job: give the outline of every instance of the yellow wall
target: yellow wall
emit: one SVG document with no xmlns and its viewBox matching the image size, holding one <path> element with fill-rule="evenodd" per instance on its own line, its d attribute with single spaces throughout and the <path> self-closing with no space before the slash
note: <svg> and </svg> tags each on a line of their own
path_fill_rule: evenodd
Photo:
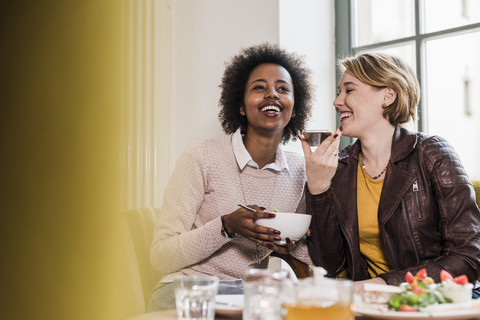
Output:
<svg viewBox="0 0 480 320">
<path fill-rule="evenodd" d="M 119 319 L 129 312 L 121 282 L 123 265 L 120 259 L 115 216 L 119 216 L 123 185 L 121 162 L 122 158 L 125 63 L 124 33 L 126 25 L 125 3 L 121 0 L 30 0 L 26 1 L 2 1 L 0 5 L 0 141 L 0 252 L 1 278 L 0 319 Z"/>
</svg>

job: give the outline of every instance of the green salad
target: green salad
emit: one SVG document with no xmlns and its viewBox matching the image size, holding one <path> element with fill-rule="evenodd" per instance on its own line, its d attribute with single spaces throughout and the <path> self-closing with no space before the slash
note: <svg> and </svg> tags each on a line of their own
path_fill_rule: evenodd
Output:
<svg viewBox="0 0 480 320">
<path fill-rule="evenodd" d="M 399 311 L 421 311 L 428 305 L 436 304 L 451 303 L 452 300 L 443 296 L 439 289 L 439 285 L 435 284 L 432 278 L 427 276 L 426 269 L 422 269 L 417 272 L 416 276 L 414 276 L 408 271 L 406 275 L 406 283 L 403 283 L 399 286 L 403 289 L 401 293 L 396 293 L 389 301 L 389 308 Z"/>
</svg>

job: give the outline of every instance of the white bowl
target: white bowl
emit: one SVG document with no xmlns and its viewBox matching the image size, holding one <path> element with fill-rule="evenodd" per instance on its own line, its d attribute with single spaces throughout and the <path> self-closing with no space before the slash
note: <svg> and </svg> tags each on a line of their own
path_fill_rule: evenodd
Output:
<svg viewBox="0 0 480 320">
<path fill-rule="evenodd" d="M 444 281 L 438 288 L 444 297 L 451 299 L 453 303 L 461 303 L 470 301 L 472 298 L 472 294 L 473 284 L 469 283 L 462 285 L 457 284 L 452 281 Z"/>
<path fill-rule="evenodd" d="M 277 216 L 273 218 L 264 218 L 256 220 L 256 224 L 266 227 L 274 228 L 282 233 L 278 236 L 282 238 L 280 241 L 275 241 L 275 244 L 280 245 L 286 245 L 286 238 L 288 238 L 292 241 L 297 241 L 301 239 L 306 233 L 310 225 L 311 219 L 311 215 L 295 213 L 280 213 L 274 212 Z"/>
</svg>

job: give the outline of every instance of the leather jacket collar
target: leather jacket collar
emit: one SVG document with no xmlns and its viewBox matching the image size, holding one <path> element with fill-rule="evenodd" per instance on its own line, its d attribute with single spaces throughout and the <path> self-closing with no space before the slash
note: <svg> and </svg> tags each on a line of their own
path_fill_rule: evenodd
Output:
<svg viewBox="0 0 480 320">
<path fill-rule="evenodd" d="M 406 129 L 401 127 L 397 127 L 394 132 L 392 141 L 391 160 L 392 163 L 396 163 L 403 160 L 408 157 L 415 148 L 417 144 L 418 140 L 418 134 L 413 133 Z M 339 154 L 339 161 L 346 164 L 352 161 L 358 162 L 361 144 L 358 139 L 355 143 L 341 150 Z"/>
</svg>

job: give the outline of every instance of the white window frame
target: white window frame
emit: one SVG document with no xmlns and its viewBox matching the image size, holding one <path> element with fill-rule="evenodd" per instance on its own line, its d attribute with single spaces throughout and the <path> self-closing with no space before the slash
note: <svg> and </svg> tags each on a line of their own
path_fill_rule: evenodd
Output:
<svg viewBox="0 0 480 320">
<path fill-rule="evenodd" d="M 394 46 L 397 46 L 414 42 L 415 46 L 416 71 L 419 78 L 422 94 L 417 113 L 420 120 L 417 124 L 418 131 L 428 132 L 428 126 L 426 104 L 425 97 L 427 96 L 426 92 L 425 65 L 425 43 L 429 40 L 444 37 L 451 37 L 457 35 L 461 35 L 467 32 L 476 32 L 480 31 L 480 23 L 475 23 L 428 33 L 423 32 L 423 20 L 422 20 L 424 9 L 423 0 L 415 0 L 415 33 L 413 36 L 396 39 L 388 41 L 374 43 L 362 46 L 355 46 L 354 41 L 354 35 L 356 34 L 355 7 L 358 0 L 335 0 L 335 9 L 336 21 L 335 25 L 336 43 L 336 57 L 343 57 L 355 54 L 362 51 L 371 50 Z M 341 76 L 337 70 L 336 80 L 338 82 Z"/>
</svg>

